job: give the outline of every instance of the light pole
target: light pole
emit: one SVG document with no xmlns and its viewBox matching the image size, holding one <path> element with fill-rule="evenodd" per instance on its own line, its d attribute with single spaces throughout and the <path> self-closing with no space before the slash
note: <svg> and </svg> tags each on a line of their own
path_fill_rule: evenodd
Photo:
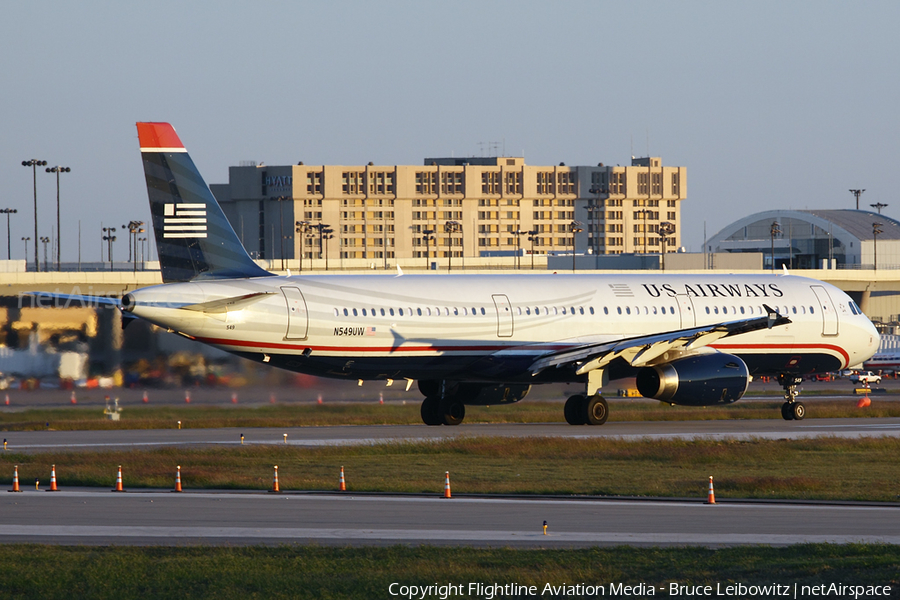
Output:
<svg viewBox="0 0 900 600">
<path fill-rule="evenodd" d="M 856 199 L 856 210 L 859 210 L 859 199 L 862 193 L 866 191 L 865 189 L 849 189 L 850 193 L 854 195 Z"/>
<path fill-rule="evenodd" d="M 771 253 L 770 257 L 771 265 L 771 269 L 774 273 L 775 267 L 774 246 L 774 242 L 775 238 L 781 236 L 782 232 L 780 225 L 777 221 L 773 221 L 770 227 L 771 247 Z"/>
<path fill-rule="evenodd" d="M 534 248 L 535 242 L 537 238 L 538 230 L 537 228 L 534 229 L 527 232 L 529 236 L 527 239 L 531 242 L 531 270 L 534 270 Z"/>
<path fill-rule="evenodd" d="M 423 235 L 422 239 L 426 244 L 426 271 L 429 267 L 430 255 L 430 242 L 435 240 L 434 234 L 436 230 L 430 229 L 422 230 Z"/>
<path fill-rule="evenodd" d="M 665 271 L 665 258 L 667 237 L 671 235 L 675 232 L 675 225 L 672 223 L 667 221 L 660 223 L 658 234 L 660 237 L 661 251 L 661 270 Z"/>
<path fill-rule="evenodd" d="M 47 252 L 47 245 L 50 241 L 50 238 L 45 236 L 40 237 L 40 242 L 43 243 L 44 259 L 44 271 L 49 271 L 48 259 Z"/>
<path fill-rule="evenodd" d="M 444 230 L 447 235 L 448 255 L 448 272 L 452 270 L 452 240 L 453 234 L 459 232 L 461 229 L 461 223 L 454 221 L 447 221 L 444 225 Z"/>
<path fill-rule="evenodd" d="M 279 202 L 280 216 L 279 224 L 280 236 L 281 270 L 284 271 L 285 267 L 284 241 L 285 237 L 284 230 L 284 217 L 283 210 L 284 202 L 292 200 L 292 196 L 279 196 L 275 197 L 270 197 L 270 199 Z M 302 262 L 302 256 L 301 258 L 301 264 Z"/>
<path fill-rule="evenodd" d="M 27 271 L 27 257 L 28 253 L 27 250 L 27 243 L 33 238 L 29 237 L 22 237 L 21 239 L 24 243 L 25 249 L 26 269 Z"/>
<path fill-rule="evenodd" d="M 128 231 L 129 235 L 129 261 L 133 262 L 133 271 L 136 272 L 137 258 L 137 238 L 139 233 L 145 233 L 143 228 L 144 222 L 131 220 L 127 225 L 122 224 L 122 229 Z"/>
<path fill-rule="evenodd" d="M 5 208 L 0 210 L 0 214 L 6 214 L 7 218 L 7 230 L 8 252 L 8 260 L 11 260 L 11 248 L 10 225 L 10 214 L 17 214 L 17 209 Z M 27 259 L 27 251 L 26 253 L 26 261 Z"/>
<path fill-rule="evenodd" d="M 329 224 L 322 224 L 320 227 L 320 251 L 324 246 L 325 270 L 328 271 L 328 241 L 334 238 L 334 231 Z"/>
<path fill-rule="evenodd" d="M 34 206 L 34 239 L 38 240 L 37 202 L 36 191 L 36 166 L 46 166 L 48 161 L 35 159 L 31 159 L 26 161 L 22 161 L 22 166 L 31 167 L 33 171 Z M 37 246 L 37 241 L 35 244 L 34 258 L 35 264 L 35 271 L 40 271 L 39 264 L 39 260 Z"/>
<path fill-rule="evenodd" d="M 876 208 L 877 211 L 880 216 L 881 213 L 882 208 L 884 208 L 888 206 L 888 204 L 879 202 L 878 202 L 874 204 L 870 204 L 871 207 Z"/>
<path fill-rule="evenodd" d="M 60 250 L 61 233 L 60 218 L 60 182 L 59 177 L 60 173 L 67 173 L 71 171 L 70 167 L 55 166 L 44 169 L 48 173 L 56 173 L 57 191 L 57 233 L 56 248 L 57 252 L 56 261 L 57 271 L 61 271 Z"/>
<path fill-rule="evenodd" d="M 299 235 L 300 246 L 299 267 L 299 274 L 300 272 L 302 275 L 304 248 L 304 235 L 311 226 L 311 222 L 305 221 L 295 221 L 295 233 Z"/>
<path fill-rule="evenodd" d="M 145 269 L 145 259 L 144 261 L 145 253 L 145 242 L 147 241 L 147 237 L 140 237 L 136 240 L 139 242 L 140 252 L 140 262 L 142 266 L 142 271 L 146 270 Z"/>
<path fill-rule="evenodd" d="M 103 227 L 102 232 L 106 235 L 103 235 L 102 240 L 107 242 L 108 250 L 108 257 L 110 264 L 110 271 L 112 271 L 114 267 L 113 254 L 113 247 L 112 243 L 117 239 L 115 235 L 113 235 L 117 228 L 111 227 Z"/>
<path fill-rule="evenodd" d="M 516 259 L 517 270 L 521 270 L 521 236 L 527 234 L 528 232 L 516 229 L 517 230 L 513 232 L 516 237 L 516 244 L 517 248 L 516 253 Z"/>
<path fill-rule="evenodd" d="M 595 254 L 599 254 L 600 250 L 599 241 L 599 236 L 600 222 L 603 212 L 601 194 L 608 194 L 608 188 L 598 185 L 590 188 L 590 193 L 597 195 L 596 204 L 587 207 L 588 212 L 594 226 L 594 236 Z M 596 222 L 593 220 L 596 216 Z"/>
<path fill-rule="evenodd" d="M 576 234 L 583 231 L 582 222 L 575 220 L 577 221 L 572 221 L 569 225 L 570 231 L 572 234 L 572 267 L 573 273 L 576 269 Z"/>
<path fill-rule="evenodd" d="M 880 222 L 873 222 L 873 242 L 874 264 L 874 268 L 873 270 L 877 271 L 877 235 L 884 232 L 881 228 L 884 224 Z"/>
</svg>

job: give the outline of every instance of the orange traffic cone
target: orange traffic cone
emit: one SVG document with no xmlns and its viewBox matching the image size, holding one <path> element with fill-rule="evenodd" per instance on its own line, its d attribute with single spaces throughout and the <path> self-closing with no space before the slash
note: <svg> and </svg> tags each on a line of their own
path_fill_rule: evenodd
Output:
<svg viewBox="0 0 900 600">
<path fill-rule="evenodd" d="M 174 493 L 175 492 L 182 492 L 181 474 L 180 470 L 180 466 L 177 466 L 175 485 Z"/>
<path fill-rule="evenodd" d="M 274 473 L 273 484 L 272 488 L 269 492 L 280 492 L 280 490 L 278 478 L 278 469 L 277 465 L 275 466 L 274 467 Z"/>
<path fill-rule="evenodd" d="M 270 398 L 269 400 L 271 404 L 275 404 L 276 402 L 276 397 L 274 393 L 272 393 L 270 394 Z"/>
<path fill-rule="evenodd" d="M 115 490 L 112 491 L 119 492 L 124 492 L 122 474 L 122 468 L 119 464 Z"/>
<path fill-rule="evenodd" d="M 71 392 L 70 399 L 70 403 L 72 404 L 76 404 L 77 402 L 75 391 L 74 390 Z"/>
<path fill-rule="evenodd" d="M 322 405 L 323 403 L 323 399 L 321 395 L 319 395 L 317 399 L 317 404 Z"/>
<path fill-rule="evenodd" d="M 445 479 L 444 498 L 451 498 L 451 492 L 449 476 L 449 472 L 448 470 L 445 474 Z"/>
<path fill-rule="evenodd" d="M 142 402 L 144 403 L 148 403 L 149 401 L 148 392 L 145 390 L 143 393 L 142 398 Z"/>
<path fill-rule="evenodd" d="M 871 405 L 871 401 L 867 393 L 863 398 L 859 400 L 857 404 L 857 408 L 862 408 L 867 407 Z"/>
<path fill-rule="evenodd" d="M 716 504 L 714 492 L 713 482 L 713 478 L 711 475 L 709 478 L 709 483 L 708 498 L 705 504 Z"/>
<path fill-rule="evenodd" d="M 55 469 L 55 465 L 52 465 L 51 470 L 50 486 L 49 491 L 58 491 Z"/>
<path fill-rule="evenodd" d="M 343 466 L 341 466 L 340 471 L 339 486 L 339 490 L 342 491 L 346 491 L 346 486 L 345 481 L 344 470 Z"/>
<path fill-rule="evenodd" d="M 238 397 L 237 392 L 233 392 L 231 397 L 231 401 L 233 404 L 237 404 L 238 402 Z"/>
<path fill-rule="evenodd" d="M 185 393 L 185 403 L 190 403 L 191 400 L 190 395 L 190 391 L 186 390 Z"/>
<path fill-rule="evenodd" d="M 6 394 L 5 397 L 5 405 L 7 406 L 11 405 L 10 404 L 9 394 Z"/>
<path fill-rule="evenodd" d="M 18 469 L 17 464 L 14 468 L 13 488 L 9 492 L 21 492 L 19 484 L 18 473 Z"/>
</svg>

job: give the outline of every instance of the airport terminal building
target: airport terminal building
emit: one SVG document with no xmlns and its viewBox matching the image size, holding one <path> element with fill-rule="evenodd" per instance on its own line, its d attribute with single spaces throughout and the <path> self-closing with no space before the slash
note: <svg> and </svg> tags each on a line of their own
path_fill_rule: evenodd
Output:
<svg viewBox="0 0 900 600">
<path fill-rule="evenodd" d="M 665 240 L 666 251 L 676 251 L 680 244 L 680 203 L 686 196 L 687 184 L 685 167 L 663 167 L 659 157 L 633 158 L 630 166 L 530 166 L 520 157 L 426 158 L 422 165 L 373 166 L 297 165 L 271 166 L 251 163 L 229 168 L 229 183 L 210 186 L 245 247 L 255 259 L 331 259 L 333 269 L 339 261 L 411 264 L 414 258 L 424 261 L 505 254 L 570 252 L 603 254 L 659 252 L 661 246 L 660 225 L 672 232 Z"/>
<path fill-rule="evenodd" d="M 775 268 L 786 267 L 800 269 L 838 268 L 847 269 L 900 269 L 900 222 L 884 215 L 862 210 L 774 210 L 752 214 L 729 225 L 706 241 L 707 252 L 763 253 L 765 268 L 771 268 L 773 259 Z"/>
</svg>

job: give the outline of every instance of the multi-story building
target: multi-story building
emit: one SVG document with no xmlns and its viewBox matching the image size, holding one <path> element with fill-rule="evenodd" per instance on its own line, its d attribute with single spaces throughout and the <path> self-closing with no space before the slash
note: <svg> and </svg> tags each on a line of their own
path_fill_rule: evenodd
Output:
<svg viewBox="0 0 900 600">
<path fill-rule="evenodd" d="M 387 263 L 399 259 L 481 256 L 488 252 L 568 252 L 605 254 L 660 251 L 660 224 L 671 223 L 665 251 L 675 251 L 680 245 L 680 201 L 686 197 L 687 184 L 685 167 L 663 167 L 658 157 L 632 159 L 632 166 L 530 166 L 520 157 L 426 158 L 423 165 L 365 166 L 307 165 L 270 166 L 249 164 L 229 168 L 229 183 L 210 186 L 249 253 L 260 259 L 299 258 L 363 259 Z"/>
</svg>

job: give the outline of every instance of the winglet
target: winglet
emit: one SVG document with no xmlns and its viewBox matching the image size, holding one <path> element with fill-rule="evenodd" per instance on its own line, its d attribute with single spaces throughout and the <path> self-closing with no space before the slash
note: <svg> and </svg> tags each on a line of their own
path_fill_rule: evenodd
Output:
<svg viewBox="0 0 900 600">
<path fill-rule="evenodd" d="M 789 272 L 787 266 L 783 264 L 783 276 L 788 276 L 789 274 Z"/>
<path fill-rule="evenodd" d="M 397 271 L 397 277 L 403 276 L 404 274 L 399 264 L 396 265 Z"/>
</svg>

